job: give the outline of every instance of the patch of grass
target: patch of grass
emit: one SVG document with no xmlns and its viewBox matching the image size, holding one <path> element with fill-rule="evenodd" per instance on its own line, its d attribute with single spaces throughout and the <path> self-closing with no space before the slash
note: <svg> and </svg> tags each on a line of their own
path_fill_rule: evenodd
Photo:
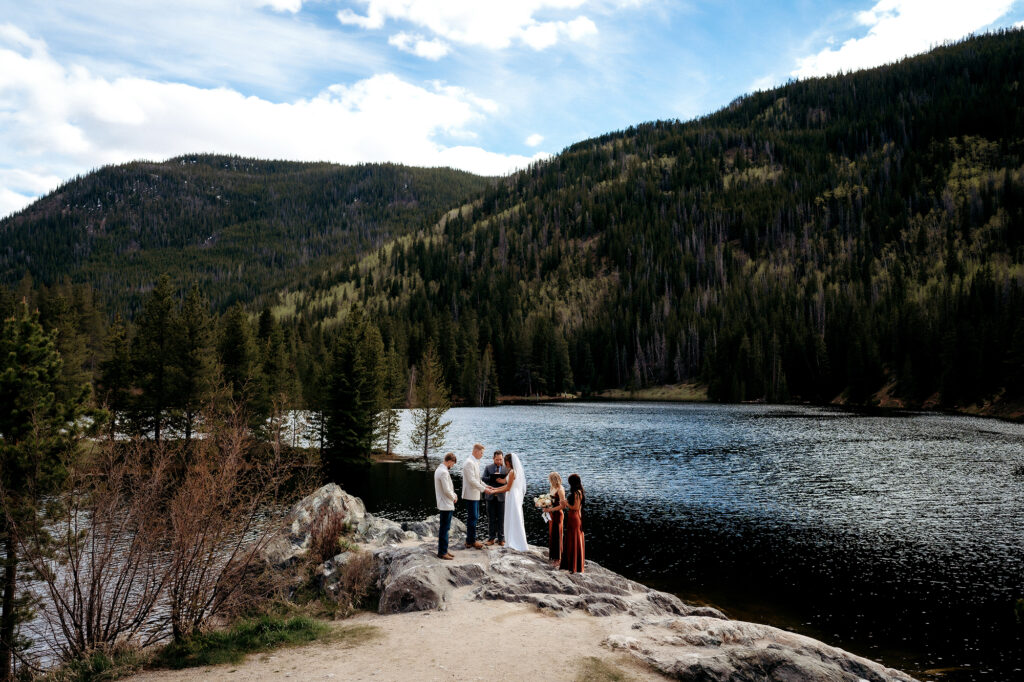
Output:
<svg viewBox="0 0 1024 682">
<path fill-rule="evenodd" d="M 125 648 L 111 652 L 96 652 L 84 659 L 71 661 L 48 673 L 41 678 L 46 682 L 99 682 L 124 678 L 134 675 L 144 668 L 148 661 L 148 657 L 138 650 Z"/>
<path fill-rule="evenodd" d="M 285 646 L 295 646 L 328 637 L 331 633 L 331 627 L 303 616 L 285 618 L 267 615 L 256 618 L 241 620 L 228 629 L 199 634 L 183 642 L 169 644 L 156 655 L 154 662 L 155 666 L 176 669 L 181 668 L 239 662 L 248 654 Z"/>
<path fill-rule="evenodd" d="M 591 656 L 581 660 L 579 664 L 579 670 L 576 676 L 576 682 L 626 682 L 634 679 L 617 666 L 605 660 Z"/>
<path fill-rule="evenodd" d="M 692 383 L 658 386 L 635 390 L 617 389 L 610 389 L 594 394 L 594 398 L 620 400 L 659 401 L 704 402 L 708 400 L 706 386 Z"/>
<path fill-rule="evenodd" d="M 352 648 L 375 640 L 381 636 L 382 632 L 379 627 L 371 625 L 360 624 L 337 628 L 333 628 L 330 635 L 327 639 L 334 645 L 343 648 Z"/>
</svg>

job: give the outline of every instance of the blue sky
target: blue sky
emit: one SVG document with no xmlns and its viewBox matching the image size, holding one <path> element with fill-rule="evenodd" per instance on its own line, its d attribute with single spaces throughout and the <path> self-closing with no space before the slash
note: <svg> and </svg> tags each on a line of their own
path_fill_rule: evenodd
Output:
<svg viewBox="0 0 1024 682">
<path fill-rule="evenodd" d="M 554 153 L 579 140 L 653 119 L 688 119 L 714 111 L 740 95 L 787 81 L 887 63 L 974 32 L 1024 24 L 1024 0 L 840 0 L 835 2 L 735 0 L 187 0 L 143 3 L 137 0 L 0 0 L 0 217 L 17 210 L 69 178 L 105 164 L 199 152 L 346 163 L 392 161 L 425 166 L 447 165 L 485 174 L 503 174 Z"/>
</svg>

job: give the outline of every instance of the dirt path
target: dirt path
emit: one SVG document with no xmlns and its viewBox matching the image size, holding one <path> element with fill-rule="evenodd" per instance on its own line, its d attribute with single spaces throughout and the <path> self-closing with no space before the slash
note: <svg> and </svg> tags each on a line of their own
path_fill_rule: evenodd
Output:
<svg viewBox="0 0 1024 682">
<path fill-rule="evenodd" d="M 137 682 L 166 682 L 174 680 L 272 680 L 289 679 L 312 680 L 399 680 L 411 682 L 422 680 L 574 680 L 585 670 L 589 679 L 665 680 L 662 676 L 644 668 L 628 656 L 600 646 L 609 633 L 629 634 L 630 618 L 598 618 L 580 613 L 559 617 L 525 605 L 494 601 L 473 601 L 468 598 L 470 587 L 455 591 L 448 610 L 391 615 L 363 614 L 339 623 L 338 627 L 361 624 L 379 627 L 379 636 L 349 648 L 321 643 L 249 656 L 242 664 L 146 673 L 131 678 Z M 586 661 L 592 657 L 601 662 Z"/>
</svg>

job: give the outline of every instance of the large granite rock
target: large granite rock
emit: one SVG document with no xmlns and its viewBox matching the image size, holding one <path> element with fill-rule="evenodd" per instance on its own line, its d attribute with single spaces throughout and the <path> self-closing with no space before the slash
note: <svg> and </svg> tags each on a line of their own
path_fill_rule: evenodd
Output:
<svg viewBox="0 0 1024 682">
<path fill-rule="evenodd" d="M 357 537 L 360 541 L 380 545 L 400 543 L 406 540 L 416 540 L 419 536 L 414 532 L 405 530 L 403 525 L 385 518 L 366 513 L 365 524 L 358 530 Z"/>
<path fill-rule="evenodd" d="M 697 616 L 648 618 L 633 624 L 633 635 L 611 635 L 603 643 L 610 648 L 624 650 L 672 679 L 692 681 L 727 681 L 768 680 L 775 682 L 801 682 L 810 680 L 828 682 L 913 682 L 913 677 L 807 637 L 765 625 Z"/>
<path fill-rule="evenodd" d="M 345 492 L 337 485 L 332 483 L 322 487 L 297 503 L 286 517 L 286 525 L 268 544 L 264 551 L 265 558 L 271 565 L 283 567 L 293 564 L 308 553 L 310 547 L 314 525 L 326 515 L 336 515 L 349 527 L 356 530 L 365 529 L 367 525 L 367 514 L 362 500 Z"/>
<path fill-rule="evenodd" d="M 485 576 L 484 565 L 477 563 L 455 563 L 442 561 L 436 557 L 436 549 L 421 545 L 413 547 L 393 547 L 376 550 L 375 555 L 378 561 L 380 597 L 378 610 L 382 614 L 429 610 L 443 610 L 446 606 L 453 588 L 471 585 Z"/>
<path fill-rule="evenodd" d="M 654 590 L 606 569 L 591 561 L 587 561 L 585 573 L 570 573 L 553 567 L 547 562 L 546 553 L 538 549 L 528 552 L 519 552 L 505 548 L 493 548 L 488 551 L 489 569 L 474 593 L 476 599 L 496 599 L 513 602 L 528 603 L 563 614 L 577 609 L 598 616 L 626 614 L 637 617 L 651 615 L 699 615 L 725 619 L 724 615 L 714 609 L 689 605 L 672 595 Z"/>
<path fill-rule="evenodd" d="M 355 552 L 347 551 L 338 554 L 332 558 L 324 562 L 315 571 L 314 578 L 316 585 L 327 594 L 334 598 L 338 598 L 340 587 L 340 583 L 341 575 L 346 565 L 355 557 Z"/>
<path fill-rule="evenodd" d="M 421 521 L 413 522 L 406 522 L 402 524 L 402 528 L 407 531 L 411 532 L 421 539 L 432 538 L 437 538 L 440 525 L 440 515 L 434 515 Z M 464 545 L 467 531 L 465 524 L 457 517 L 453 517 L 449 533 L 449 541 L 452 546 L 457 548 L 460 545 Z"/>
</svg>

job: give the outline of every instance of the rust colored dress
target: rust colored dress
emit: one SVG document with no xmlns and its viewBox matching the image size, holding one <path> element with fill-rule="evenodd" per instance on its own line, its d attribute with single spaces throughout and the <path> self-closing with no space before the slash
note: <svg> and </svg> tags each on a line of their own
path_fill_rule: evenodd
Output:
<svg viewBox="0 0 1024 682">
<path fill-rule="evenodd" d="M 549 529 L 549 560 L 560 560 L 562 553 L 563 527 L 563 513 L 561 510 L 556 512 L 550 512 Z M 558 506 L 561 502 L 561 492 L 556 492 L 552 502 L 552 506 Z"/>
<path fill-rule="evenodd" d="M 565 528 L 560 568 L 574 572 L 584 572 L 585 562 L 584 535 L 582 529 L 582 504 L 579 511 L 566 508 L 564 524 Z"/>
</svg>

